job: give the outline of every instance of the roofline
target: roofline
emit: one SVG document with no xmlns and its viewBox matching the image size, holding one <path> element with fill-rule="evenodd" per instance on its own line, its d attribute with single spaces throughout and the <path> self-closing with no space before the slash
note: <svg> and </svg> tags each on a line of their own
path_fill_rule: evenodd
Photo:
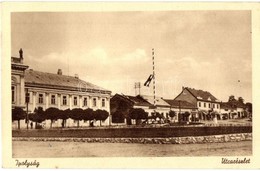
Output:
<svg viewBox="0 0 260 171">
<path fill-rule="evenodd" d="M 180 94 L 176 96 L 173 100 L 177 100 L 175 99 L 177 98 L 182 94 L 185 88 L 186 89 L 187 89 L 189 93 L 191 93 L 191 95 L 197 99 L 197 97 L 193 95 L 187 88 L 188 87 L 184 87 L 181 92 L 182 93 L 178 93 Z"/>
<path fill-rule="evenodd" d="M 173 100 L 174 100 L 182 94 L 185 88 L 193 97 L 196 97 L 194 98 L 198 101 L 208 102 L 221 103 L 216 101 L 211 101 L 202 99 L 198 99 L 188 88 L 189 87 L 184 87 L 184 88 L 179 95 L 176 96 Z M 207 92 L 211 94 L 209 95 L 212 95 L 215 99 L 219 100 L 209 92 Z M 202 89 L 201 91 L 203 91 Z"/>
<path fill-rule="evenodd" d="M 124 94 L 120 94 L 116 93 L 111 99 L 116 96 L 118 96 L 125 99 L 131 103 L 133 106 L 134 104 L 134 102 L 127 98 L 126 97 Z"/>
<path fill-rule="evenodd" d="M 162 99 L 170 105 L 170 107 L 180 107 L 178 106 L 173 105 L 166 101 L 170 100 L 168 101 L 178 101 L 178 100 L 176 100 L 172 99 L 174 100 L 168 99 Z M 196 107 L 187 107 L 187 106 L 182 109 L 199 109 Z M 190 103 L 184 100 L 179 100 L 179 101 L 184 101 L 182 102 Z M 190 104 L 192 105 L 191 102 Z"/>
<path fill-rule="evenodd" d="M 186 86 L 185 89 L 189 92 L 198 100 L 198 99 Z"/>
<path fill-rule="evenodd" d="M 65 86 L 51 85 L 47 84 L 43 84 L 31 83 L 25 82 L 25 87 L 31 87 L 42 88 L 55 89 L 64 90 L 79 91 L 79 88 L 75 87 Z M 97 93 L 106 94 L 110 94 L 113 92 L 105 90 L 91 89 L 82 89 L 84 88 L 80 89 L 84 92 Z"/>
</svg>

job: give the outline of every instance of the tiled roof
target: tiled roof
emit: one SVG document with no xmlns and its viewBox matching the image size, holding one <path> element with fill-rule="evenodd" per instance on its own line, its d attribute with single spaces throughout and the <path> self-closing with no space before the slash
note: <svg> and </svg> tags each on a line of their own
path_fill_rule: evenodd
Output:
<svg viewBox="0 0 260 171">
<path fill-rule="evenodd" d="M 160 97 L 155 97 L 156 101 L 156 106 L 161 107 L 170 107 L 170 105 Z M 142 95 L 139 97 L 141 97 L 151 104 L 153 105 L 154 103 L 154 97 L 152 96 Z"/>
<path fill-rule="evenodd" d="M 168 99 L 164 99 L 164 101 L 166 101 L 169 105 L 170 103 L 171 107 L 176 108 L 180 108 L 178 107 L 189 109 L 197 109 L 197 107 L 193 104 L 186 101 L 174 100 Z"/>
<path fill-rule="evenodd" d="M 110 93 L 112 92 L 100 87 L 93 84 L 72 76 L 61 75 L 50 73 L 43 72 L 31 70 L 26 70 L 25 73 L 25 84 L 29 85 L 46 86 L 53 88 L 70 88 L 76 90 L 76 89 L 85 88 L 88 90 L 90 90 L 105 91 L 106 93 Z"/>
<path fill-rule="evenodd" d="M 201 90 L 197 90 L 193 88 L 190 88 L 186 87 L 187 90 L 192 94 L 199 100 L 208 101 L 214 102 L 218 102 L 217 98 L 215 97 L 209 92 Z"/>
<path fill-rule="evenodd" d="M 151 106 L 151 104 L 139 96 L 132 96 L 124 95 L 125 98 L 126 96 L 126 98 L 134 103 L 134 105 L 139 106 Z"/>
</svg>

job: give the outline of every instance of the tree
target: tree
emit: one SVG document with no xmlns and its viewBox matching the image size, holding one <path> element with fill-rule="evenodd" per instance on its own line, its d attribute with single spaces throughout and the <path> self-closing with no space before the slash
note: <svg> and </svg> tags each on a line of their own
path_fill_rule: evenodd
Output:
<svg viewBox="0 0 260 171">
<path fill-rule="evenodd" d="M 102 121 L 106 120 L 109 115 L 109 114 L 106 110 L 102 110 L 98 109 L 99 110 L 94 111 L 94 115 L 95 119 L 100 121 L 100 127 L 101 125 L 101 121 Z"/>
<path fill-rule="evenodd" d="M 84 113 L 84 110 L 80 108 L 75 108 L 71 110 L 69 117 L 72 119 L 77 121 L 77 127 L 79 127 L 79 121 L 83 119 L 84 115 L 83 117 Z"/>
<path fill-rule="evenodd" d="M 244 104 L 244 99 L 241 97 L 239 97 L 238 100 L 241 104 Z"/>
<path fill-rule="evenodd" d="M 186 111 L 184 114 L 185 121 L 189 122 L 187 121 L 189 121 L 188 117 L 189 119 L 190 113 Z"/>
<path fill-rule="evenodd" d="M 176 116 L 176 112 L 171 110 L 170 109 L 169 115 L 171 118 L 172 119 Z"/>
<path fill-rule="evenodd" d="M 235 100 L 235 96 L 234 95 L 230 95 L 229 98 L 228 102 L 229 101 L 230 102 Z"/>
<path fill-rule="evenodd" d="M 123 112 L 119 111 L 121 110 L 116 110 L 116 111 L 112 113 L 112 122 L 115 123 L 124 123 L 124 117 L 125 119 Z"/>
<path fill-rule="evenodd" d="M 20 129 L 20 120 L 26 119 L 25 118 L 26 114 L 24 110 L 20 107 L 14 107 L 16 108 L 12 109 L 12 119 L 13 121 L 17 120 L 18 122 L 18 129 Z"/>
<path fill-rule="evenodd" d="M 36 129 L 37 127 L 37 123 L 40 123 L 44 121 L 45 119 L 45 112 L 44 112 L 42 107 L 38 107 L 37 109 L 36 107 L 33 114 L 29 114 L 29 120 L 30 120 L 36 123 L 35 126 Z"/>
<path fill-rule="evenodd" d="M 58 119 L 62 119 L 62 128 L 64 128 L 66 126 L 67 120 L 69 117 L 71 111 L 68 107 L 68 109 L 62 111 L 62 109 L 59 114 Z"/>
<path fill-rule="evenodd" d="M 51 120 L 51 123 L 50 128 L 52 128 L 53 121 L 59 119 L 60 113 L 61 115 L 61 110 L 57 109 L 59 108 L 49 107 L 51 108 L 46 109 L 45 114 L 45 119 L 47 119 Z"/>
<path fill-rule="evenodd" d="M 245 104 L 246 108 L 246 109 L 248 112 L 247 116 L 248 115 L 250 115 L 246 117 L 252 117 L 252 103 L 249 103 L 249 102 Z"/>
<path fill-rule="evenodd" d="M 82 119 L 90 122 L 90 121 L 94 119 L 94 115 L 93 111 L 94 113 L 93 109 L 89 108 L 88 108 L 84 110 L 83 113 L 83 118 Z"/>
<path fill-rule="evenodd" d="M 129 115 L 131 119 L 135 119 L 136 120 L 136 124 L 138 124 L 138 120 L 139 121 L 142 119 L 147 119 L 148 117 L 148 113 L 143 110 L 145 109 L 138 108 L 134 108 L 130 110 Z"/>
</svg>

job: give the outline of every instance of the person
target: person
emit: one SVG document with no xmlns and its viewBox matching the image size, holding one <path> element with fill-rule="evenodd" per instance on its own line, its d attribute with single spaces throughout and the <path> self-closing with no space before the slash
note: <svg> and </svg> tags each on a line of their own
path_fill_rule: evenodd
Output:
<svg viewBox="0 0 260 171">
<path fill-rule="evenodd" d="M 33 129 L 33 123 L 32 122 L 30 123 L 31 129 Z"/>
</svg>

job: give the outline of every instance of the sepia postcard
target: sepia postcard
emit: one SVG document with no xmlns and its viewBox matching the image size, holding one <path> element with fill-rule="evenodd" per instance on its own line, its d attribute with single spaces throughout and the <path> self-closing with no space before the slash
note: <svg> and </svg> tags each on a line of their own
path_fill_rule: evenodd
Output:
<svg viewBox="0 0 260 171">
<path fill-rule="evenodd" d="M 259 143 L 260 133 L 259 118 L 260 82 L 259 72 L 260 40 L 260 5 L 256 3 L 228 3 L 120 2 L 77 2 L 2 2 L 1 7 L 1 24 L 2 42 L 1 46 L 2 110 L 2 160 L 4 168 L 26 169 L 49 168 L 181 168 L 201 169 L 208 168 L 243 169 L 259 169 L 260 152 Z"/>
</svg>

